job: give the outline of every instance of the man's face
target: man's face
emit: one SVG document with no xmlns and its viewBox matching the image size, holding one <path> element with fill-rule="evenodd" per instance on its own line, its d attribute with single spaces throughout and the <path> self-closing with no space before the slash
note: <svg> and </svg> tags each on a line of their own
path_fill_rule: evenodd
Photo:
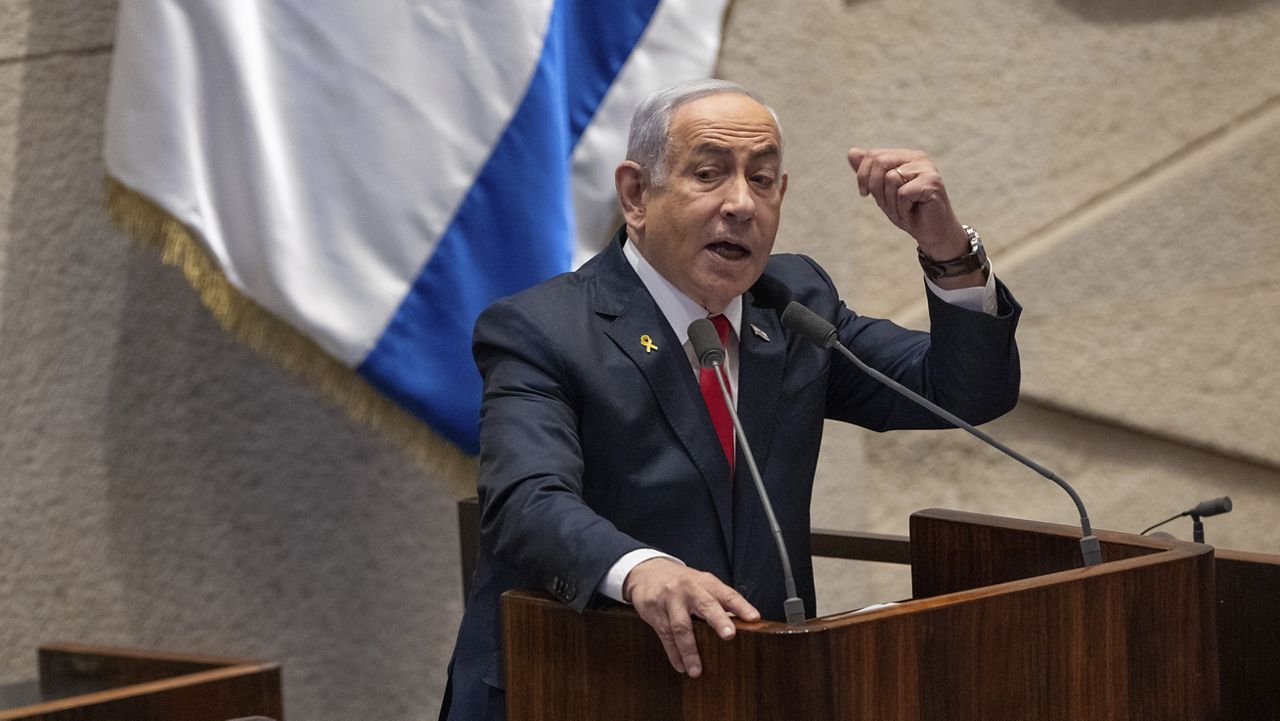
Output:
<svg viewBox="0 0 1280 721">
<path fill-rule="evenodd" d="M 756 101 L 734 92 L 708 96 L 680 106 L 670 122 L 666 180 L 662 186 L 646 186 L 641 197 L 642 212 L 638 226 L 628 218 L 634 240 L 642 254 L 667 280 L 711 312 L 719 312 L 734 297 L 746 291 L 762 274 L 774 242 L 787 178 L 781 172 L 781 137 L 770 113 Z"/>
</svg>

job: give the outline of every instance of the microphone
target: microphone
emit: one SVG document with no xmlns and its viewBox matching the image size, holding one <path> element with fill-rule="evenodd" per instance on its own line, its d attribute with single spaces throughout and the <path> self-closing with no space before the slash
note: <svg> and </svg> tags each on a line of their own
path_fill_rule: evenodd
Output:
<svg viewBox="0 0 1280 721">
<path fill-rule="evenodd" d="M 1194 517 L 1208 517 L 1229 512 L 1232 510 L 1232 503 L 1230 497 L 1221 497 L 1219 498 L 1202 502 L 1183 514 Z"/>
<path fill-rule="evenodd" d="M 783 604 L 786 622 L 791 625 L 803 625 L 805 620 L 804 603 L 797 593 L 790 560 L 781 531 L 742 426 L 723 374 L 720 369 L 724 362 L 725 354 L 719 335 L 712 322 L 706 318 L 699 318 L 689 325 L 688 334 L 700 366 L 714 371 L 732 421 L 736 437 L 741 448 L 777 546 L 782 566 L 787 597 Z"/>
<path fill-rule="evenodd" d="M 725 352 L 720 342 L 718 333 L 713 323 L 708 318 L 699 318 L 692 322 L 688 328 L 688 334 L 700 367 L 718 369 L 723 363 L 725 359 Z M 731 410 L 733 404 L 729 403 Z"/>
<path fill-rule="evenodd" d="M 1082 532 L 1080 544 L 1084 565 L 1088 567 L 1102 563 L 1099 539 L 1093 535 L 1087 513 L 1078 494 L 1067 482 L 1048 469 L 1018 453 L 994 438 L 865 363 L 854 355 L 839 339 L 834 326 L 807 307 L 791 299 L 791 293 L 775 279 L 763 275 L 751 291 L 758 304 L 779 311 L 783 326 L 822 349 L 834 348 L 860 369 L 878 381 L 941 418 L 962 429 L 1031 469 L 1060 487 L 1070 496 L 1079 513 Z"/>
<path fill-rule="evenodd" d="M 1191 516 L 1193 521 L 1193 541 L 1197 543 L 1204 543 L 1204 530 L 1201 518 L 1226 513 L 1232 511 L 1232 503 L 1229 497 L 1222 497 L 1202 502 L 1192 508 L 1170 517 L 1144 530 L 1140 535 L 1145 535 L 1152 530 L 1173 520 L 1186 516 Z"/>
</svg>

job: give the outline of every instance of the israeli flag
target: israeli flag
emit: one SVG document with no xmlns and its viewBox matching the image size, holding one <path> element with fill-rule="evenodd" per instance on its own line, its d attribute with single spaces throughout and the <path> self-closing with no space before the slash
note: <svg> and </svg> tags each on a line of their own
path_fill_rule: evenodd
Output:
<svg viewBox="0 0 1280 721">
<path fill-rule="evenodd" d="M 490 302 L 575 266 L 607 242 L 617 215 L 611 174 L 624 155 L 627 126 L 636 101 L 655 88 L 712 73 L 726 0 L 374 0 L 360 3 L 305 0 L 132 0 L 121 4 L 108 102 L 105 160 L 110 179 L 148 199 L 189 231 L 235 290 L 297 331 L 468 454 L 476 452 L 480 380 L 469 353 L 473 321 Z"/>
</svg>

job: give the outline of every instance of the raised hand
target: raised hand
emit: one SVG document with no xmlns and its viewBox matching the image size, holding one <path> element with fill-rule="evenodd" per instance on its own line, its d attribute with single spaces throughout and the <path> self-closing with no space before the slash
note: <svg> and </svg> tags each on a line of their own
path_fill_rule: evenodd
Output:
<svg viewBox="0 0 1280 721">
<path fill-rule="evenodd" d="M 848 162 L 856 173 L 860 195 L 871 195 L 887 218 L 914 238 L 922 251 L 935 260 L 949 260 L 966 254 L 970 250 L 967 236 L 953 210 L 941 177 L 932 160 L 923 151 L 904 149 L 882 149 L 866 150 L 855 147 L 848 150 Z"/>
</svg>

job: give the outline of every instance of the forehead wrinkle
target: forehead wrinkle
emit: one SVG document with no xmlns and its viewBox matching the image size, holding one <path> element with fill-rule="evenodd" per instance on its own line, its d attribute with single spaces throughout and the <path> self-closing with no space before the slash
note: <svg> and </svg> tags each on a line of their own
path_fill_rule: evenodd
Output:
<svg viewBox="0 0 1280 721">
<path fill-rule="evenodd" d="M 713 134 L 690 144 L 689 155 L 693 156 L 706 155 L 733 155 L 738 149 L 734 143 L 726 142 Z M 750 158 L 758 159 L 782 155 L 775 135 L 767 134 L 762 138 L 758 132 L 741 136 L 742 138 L 758 137 L 757 142 L 747 150 Z"/>
<path fill-rule="evenodd" d="M 756 104 L 746 109 L 738 108 L 725 113 L 710 111 L 698 104 L 677 109 L 668 132 L 668 152 L 673 159 L 681 157 L 688 161 L 701 157 L 714 157 L 737 154 L 745 149 L 748 159 L 754 162 L 776 158 L 780 163 L 782 154 L 780 132 L 774 119 L 763 106 Z"/>
<path fill-rule="evenodd" d="M 735 123 L 705 119 L 688 121 L 687 135 L 694 138 L 703 137 L 713 140 L 725 139 L 729 140 L 744 139 L 765 136 L 776 142 L 779 135 L 776 127 L 770 122 L 747 123 L 743 122 Z"/>
</svg>

